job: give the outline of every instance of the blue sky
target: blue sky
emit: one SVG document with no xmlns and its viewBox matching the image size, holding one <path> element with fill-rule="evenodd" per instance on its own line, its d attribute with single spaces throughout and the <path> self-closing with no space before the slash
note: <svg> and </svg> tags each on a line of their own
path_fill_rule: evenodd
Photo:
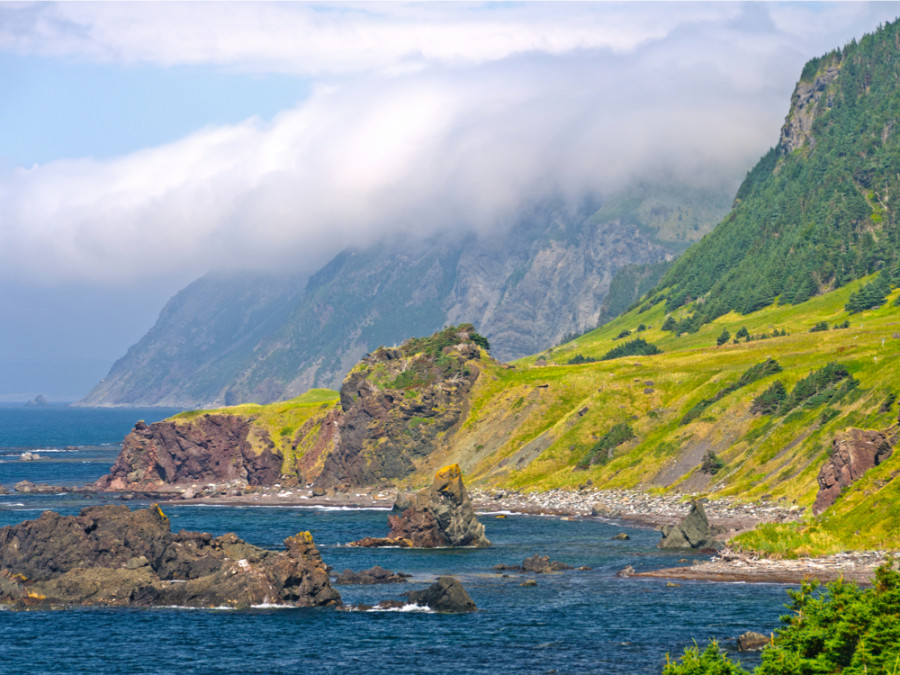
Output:
<svg viewBox="0 0 900 675">
<path fill-rule="evenodd" d="M 7 166 L 27 167 L 63 158 L 108 158 L 174 141 L 206 126 L 234 124 L 251 117 L 270 119 L 279 111 L 294 106 L 309 94 L 309 83 L 305 77 L 290 74 L 230 72 L 215 66 L 177 66 L 163 69 L 156 66 L 82 62 L 75 60 L 5 53 L 0 55 L 0 88 L 7 93 L 0 101 L 0 128 L 11 131 L 0 135 L 0 160 Z"/>
<path fill-rule="evenodd" d="M 209 269 L 276 267 L 311 273 L 348 244 L 364 244 L 390 233 L 464 228 L 482 232 L 503 225 L 525 201 L 546 194 L 603 196 L 660 171 L 689 182 L 737 181 L 776 140 L 803 63 L 900 15 L 898 3 L 356 3 L 0 3 L 0 366 L 0 399 L 17 400 L 43 393 L 57 400 L 81 397 L 152 324 L 167 298 Z"/>
</svg>

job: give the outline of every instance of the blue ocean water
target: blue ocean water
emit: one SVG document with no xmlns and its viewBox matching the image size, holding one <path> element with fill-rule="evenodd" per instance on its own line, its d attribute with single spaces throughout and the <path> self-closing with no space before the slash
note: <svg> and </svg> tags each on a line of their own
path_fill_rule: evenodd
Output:
<svg viewBox="0 0 900 675">
<path fill-rule="evenodd" d="M 459 616 L 412 612 L 344 612 L 327 609 L 262 609 L 247 611 L 168 609 L 85 609 L 60 611 L 0 612 L 0 673 L 399 673 L 660 673 L 667 652 L 678 656 L 695 638 L 701 645 L 714 636 L 728 649 L 731 639 L 748 629 L 767 633 L 776 627 L 787 598 L 784 586 L 683 582 L 675 588 L 660 580 L 616 578 L 615 573 L 629 563 L 639 570 L 674 565 L 682 555 L 656 551 L 657 531 L 588 519 L 567 521 L 552 517 L 481 515 L 494 546 L 490 549 L 421 551 L 349 548 L 345 543 L 369 535 L 386 533 L 386 511 L 287 507 L 253 507 L 178 505 L 164 507 L 174 529 L 202 530 L 218 534 L 230 531 L 256 545 L 281 549 L 284 537 L 310 529 L 326 563 L 338 570 L 368 568 L 375 564 L 414 575 L 406 586 L 337 586 L 346 603 L 373 603 L 428 584 L 440 573 L 458 576 L 480 609 L 477 613 Z M 20 476 L 36 481 L 76 484 L 94 480 L 107 470 L 117 451 L 98 430 L 120 428 L 120 410 L 69 409 L 64 416 L 17 414 L 0 407 L 1 483 L 8 487 Z M 0 526 L 34 518 L 47 508 L 69 514 L 103 499 L 84 495 L 20 495 L 0 495 Z M 589 570 L 536 576 L 538 587 L 521 587 L 522 575 L 502 576 L 491 568 L 498 563 L 516 564 L 536 552 Z M 9 448 L 65 449 L 45 461 L 19 462 Z M 168 411 L 134 411 L 121 436 L 141 416 L 149 422 Z M 56 420 L 69 429 L 97 426 L 81 436 L 53 428 Z M 632 536 L 627 542 L 610 539 L 623 530 Z M 748 665 L 755 663 L 752 656 L 741 659 Z"/>
</svg>

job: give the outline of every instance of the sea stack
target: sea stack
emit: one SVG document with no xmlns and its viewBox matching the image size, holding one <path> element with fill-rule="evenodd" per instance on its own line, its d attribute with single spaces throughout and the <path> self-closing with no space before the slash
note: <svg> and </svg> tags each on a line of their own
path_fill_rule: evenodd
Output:
<svg viewBox="0 0 900 675">
<path fill-rule="evenodd" d="M 478 520 L 462 480 L 461 469 L 457 463 L 445 467 L 438 471 L 431 485 L 413 494 L 402 494 L 398 496 L 388 520 L 391 529 L 386 538 L 367 538 L 351 544 L 358 546 L 394 546 L 424 548 L 447 547 L 486 547 L 492 545 L 484 533 L 484 526 Z"/>
</svg>

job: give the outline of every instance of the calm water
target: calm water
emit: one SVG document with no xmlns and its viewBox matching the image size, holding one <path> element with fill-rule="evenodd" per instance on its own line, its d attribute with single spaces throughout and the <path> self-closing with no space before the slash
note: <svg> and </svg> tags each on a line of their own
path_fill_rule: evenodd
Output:
<svg viewBox="0 0 900 675">
<path fill-rule="evenodd" d="M 596 521 L 518 516 L 499 519 L 487 514 L 481 517 L 495 546 L 486 550 L 422 551 L 352 549 L 345 542 L 387 532 L 385 511 L 250 507 L 174 506 L 165 508 L 175 529 L 205 530 L 217 534 L 230 531 L 255 544 L 280 549 L 283 538 L 302 530 L 311 530 L 325 561 L 337 570 L 368 568 L 375 564 L 414 575 L 407 586 L 338 586 L 346 603 L 373 602 L 426 586 L 437 574 L 455 574 L 480 608 L 476 614 L 458 616 L 404 612 L 341 612 L 325 609 L 282 609 L 239 612 L 174 609 L 134 610 L 0 611 L 1 673 L 317 673 L 437 673 L 446 671 L 484 673 L 659 673 L 667 653 L 678 654 L 694 639 L 719 638 L 724 644 L 746 630 L 771 631 L 787 600 L 783 585 L 685 583 L 672 589 L 664 581 L 615 578 L 614 573 L 629 563 L 639 570 L 674 564 L 681 555 L 662 553 L 654 548 L 659 536 L 655 531 Z M 79 485 L 101 476 L 117 454 L 115 445 L 138 418 L 152 421 L 172 411 L 33 409 L 0 407 L 0 483 L 9 488 L 20 479 Z M 47 508 L 68 514 L 101 500 L 66 494 L 41 496 L 0 495 L 0 526 L 34 518 Z M 497 563 L 517 563 L 536 552 L 575 565 L 591 565 L 591 571 L 538 576 L 538 587 L 521 587 L 522 576 L 501 577 L 490 569 Z M 22 463 L 16 458 L 25 449 L 39 449 L 49 460 Z M 612 541 L 611 536 L 625 530 L 631 541 Z"/>
</svg>

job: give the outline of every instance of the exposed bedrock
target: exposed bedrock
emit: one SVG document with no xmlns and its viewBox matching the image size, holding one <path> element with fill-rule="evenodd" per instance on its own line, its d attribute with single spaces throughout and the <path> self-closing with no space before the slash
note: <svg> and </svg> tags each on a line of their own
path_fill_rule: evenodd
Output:
<svg viewBox="0 0 900 675">
<path fill-rule="evenodd" d="M 264 449 L 260 454 L 254 451 L 249 441 L 252 425 L 252 418 L 236 415 L 206 414 L 190 420 L 156 422 L 149 426 L 139 421 L 124 440 L 122 449 L 109 473 L 97 481 L 97 486 L 107 490 L 144 489 L 152 490 L 166 485 L 188 485 L 196 483 L 210 483 L 245 482 L 250 485 L 270 485 L 279 481 L 283 458 L 273 452 L 274 446 Z"/>
<path fill-rule="evenodd" d="M 285 551 L 276 552 L 250 545 L 230 533 L 219 537 L 197 532 L 171 532 L 169 520 L 157 506 L 131 512 L 126 506 L 111 505 L 86 508 L 77 516 L 64 516 L 47 511 L 38 519 L 0 528 L 0 603 L 20 608 L 86 605 L 177 606 L 246 608 L 258 604 L 281 604 L 302 607 L 341 605 L 340 595 L 331 587 L 326 569 L 308 531 L 285 539 Z"/>
<path fill-rule="evenodd" d="M 867 471 L 887 459 L 891 456 L 894 439 L 883 432 L 850 428 L 833 440 L 831 455 L 822 467 L 817 477 L 819 488 L 812 512 L 819 514 L 835 502 L 841 491 L 857 480 Z"/>
</svg>

